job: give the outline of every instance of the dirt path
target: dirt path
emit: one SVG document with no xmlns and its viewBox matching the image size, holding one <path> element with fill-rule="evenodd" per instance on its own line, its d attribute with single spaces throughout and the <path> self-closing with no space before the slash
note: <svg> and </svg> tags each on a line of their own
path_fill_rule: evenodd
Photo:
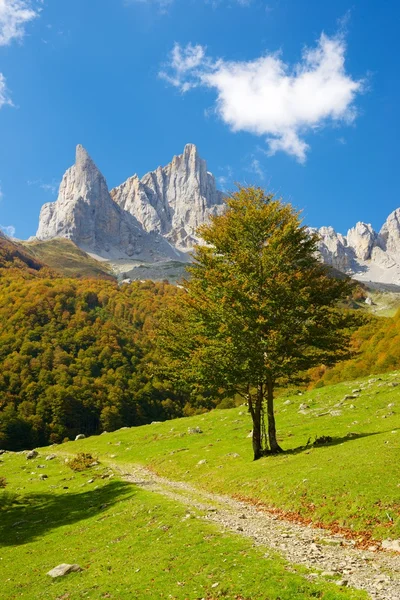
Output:
<svg viewBox="0 0 400 600">
<path fill-rule="evenodd" d="M 373 600 L 400 600 L 400 556 L 391 553 L 363 551 L 354 548 L 350 542 L 337 535 L 331 535 L 327 531 L 280 520 L 245 503 L 237 501 L 229 497 L 205 492 L 182 482 L 176 482 L 157 476 L 145 468 L 132 465 L 127 473 L 126 466 L 124 471 L 117 465 L 113 465 L 113 469 L 121 474 L 124 479 L 140 487 L 163 495 L 187 506 L 201 511 L 201 518 L 213 522 L 231 532 L 251 538 L 256 545 L 266 546 L 268 551 L 280 553 L 289 563 L 301 565 L 322 573 L 328 578 L 340 577 L 337 585 L 345 585 L 367 591 Z M 319 578 L 319 573 L 311 573 L 308 578 Z"/>
</svg>

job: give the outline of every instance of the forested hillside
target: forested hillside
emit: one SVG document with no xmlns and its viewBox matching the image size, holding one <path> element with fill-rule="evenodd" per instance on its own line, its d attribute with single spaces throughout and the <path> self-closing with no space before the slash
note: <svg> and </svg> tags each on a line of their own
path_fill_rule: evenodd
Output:
<svg viewBox="0 0 400 600">
<path fill-rule="evenodd" d="M 0 448 L 19 449 L 63 441 L 80 433 L 88 435 L 190 414 L 214 407 L 220 399 L 212 399 L 200 393 L 195 396 L 177 389 L 176 384 L 157 374 L 157 360 L 154 348 L 154 333 L 158 311 L 183 291 L 164 282 L 138 282 L 120 287 L 114 282 L 95 279 L 62 279 L 51 269 L 27 253 L 21 245 L 0 236 Z M 311 373 L 312 384 L 317 386 L 400 368 L 400 312 L 393 318 L 366 317 L 367 323 L 353 334 L 354 357 L 328 370 L 322 366 Z"/>
<path fill-rule="evenodd" d="M 120 288 L 112 282 L 90 280 L 23 278 L 3 270 L 0 292 L 0 320 L 2 331 L 0 346 L 0 448 L 17 449 L 57 442 L 80 433 L 93 434 L 108 430 L 189 414 L 195 411 L 188 398 L 175 393 L 165 381 L 161 382 L 149 371 L 152 355 L 151 336 L 155 313 L 170 295 L 180 293 L 178 289 L 164 283 L 138 283 Z"/>
<path fill-rule="evenodd" d="M 353 333 L 352 344 L 354 355 L 351 359 L 341 362 L 331 369 L 320 368 L 313 371 L 311 375 L 318 386 L 349 380 L 368 375 L 389 372 L 400 368 L 400 312 L 399 310 L 393 318 L 378 317 L 371 317 L 368 322 Z"/>
<path fill-rule="evenodd" d="M 28 275 L 34 275 L 46 268 L 44 264 L 31 255 L 22 247 L 3 235 L 0 230 L 0 276 L 4 269 L 10 270 L 9 269 L 18 271 L 20 275 L 24 273 Z"/>
<path fill-rule="evenodd" d="M 56 273 L 60 276 L 69 277 L 86 278 L 88 277 L 98 279 L 115 280 L 110 268 L 106 262 L 100 262 L 96 260 L 75 245 L 71 240 L 59 238 L 45 241 L 41 241 L 23 242 L 21 245 L 23 249 L 37 260 L 51 268 Z"/>
</svg>

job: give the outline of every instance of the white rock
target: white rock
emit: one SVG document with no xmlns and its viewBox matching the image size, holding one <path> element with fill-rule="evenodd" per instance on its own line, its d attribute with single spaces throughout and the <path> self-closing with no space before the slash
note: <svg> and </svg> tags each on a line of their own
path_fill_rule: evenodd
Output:
<svg viewBox="0 0 400 600">
<path fill-rule="evenodd" d="M 79 565 L 75 564 L 67 564 L 63 563 L 54 568 L 47 573 L 49 576 L 54 578 L 64 576 L 70 573 L 82 571 L 82 569 Z"/>
<path fill-rule="evenodd" d="M 347 234 L 347 245 L 354 250 L 356 257 L 362 260 L 366 260 L 370 259 L 373 246 L 377 236 L 371 225 L 360 222 L 358 222 L 355 227 L 349 230 Z"/>
<path fill-rule="evenodd" d="M 59 237 L 71 239 L 82 249 L 106 260 L 144 261 L 151 263 L 168 260 L 189 261 L 188 253 L 199 240 L 197 228 L 208 221 L 211 216 L 224 211 L 223 193 L 216 188 L 215 178 L 207 169 L 206 162 L 200 158 L 196 145 L 188 144 L 181 155 L 175 156 L 169 164 L 148 173 L 140 179 L 136 174 L 109 192 L 106 181 L 83 147 L 78 145 L 76 152 L 76 163 L 64 175 L 56 202 L 46 204 L 42 207 L 36 239 L 44 240 Z M 309 230 L 319 234 L 318 250 L 322 260 L 327 264 L 361 281 L 400 285 L 400 207 L 391 213 L 377 235 L 370 224 L 359 222 L 344 236 L 330 227 Z"/>
<path fill-rule="evenodd" d="M 399 552 L 400 554 L 400 540 L 383 540 L 381 546 L 382 544 L 382 548 L 390 551 Z"/>
<path fill-rule="evenodd" d="M 84 148 L 79 144 L 76 149 L 76 162 L 65 174 L 61 183 L 57 201 L 45 204 L 41 210 L 36 238 L 40 240 L 45 240 L 58 237 L 70 239 L 84 250 L 111 259 L 128 257 L 140 253 L 144 259 L 150 259 L 154 254 L 154 245 L 158 238 L 157 233 L 149 237 L 134 216 L 121 208 L 113 201 L 109 193 L 106 181 Z M 161 238 L 160 245 L 155 255 L 164 258 L 179 259 L 179 253 Z"/>
<path fill-rule="evenodd" d="M 349 229 L 346 237 L 338 233 L 331 227 L 322 227 L 317 230 L 313 229 L 309 230 L 319 234 L 320 238 L 318 249 L 323 262 L 361 281 L 371 281 L 381 283 L 400 285 L 400 207 L 390 214 L 378 235 L 373 229 L 371 225 L 359 221 L 354 228 Z M 367 298 L 367 304 L 372 304 L 371 299 Z"/>
<path fill-rule="evenodd" d="M 199 240 L 196 231 L 198 227 L 208 221 L 211 215 L 221 212 L 224 208 L 223 199 L 223 193 L 216 189 L 215 177 L 207 170 L 206 162 L 200 158 L 196 145 L 188 144 L 185 148 L 183 154 L 174 157 L 170 164 L 164 167 L 158 167 L 155 171 L 147 173 L 141 180 L 135 175 L 119 186 L 111 190 L 111 196 L 117 204 L 135 217 L 147 232 L 158 232 L 179 249 L 186 251 L 191 249 Z"/>
</svg>

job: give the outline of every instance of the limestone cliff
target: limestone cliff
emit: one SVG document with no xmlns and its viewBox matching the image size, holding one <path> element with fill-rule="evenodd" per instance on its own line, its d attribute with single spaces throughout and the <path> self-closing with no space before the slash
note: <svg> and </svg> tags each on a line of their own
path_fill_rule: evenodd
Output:
<svg viewBox="0 0 400 600">
<path fill-rule="evenodd" d="M 177 258 L 179 253 L 158 235 L 148 235 L 134 216 L 125 211 L 111 199 L 105 179 L 84 148 L 78 144 L 76 151 L 76 162 L 65 174 L 61 183 L 57 202 L 44 204 L 41 211 L 36 239 L 43 240 L 60 237 L 70 239 L 83 249 L 100 255 L 106 258 L 139 257 L 150 260 L 159 257 Z"/>
<path fill-rule="evenodd" d="M 111 196 L 117 204 L 135 217 L 147 232 L 158 232 L 180 250 L 190 250 L 199 239 L 196 233 L 197 228 L 209 220 L 210 216 L 223 210 L 223 194 L 216 189 L 215 177 L 207 170 L 206 162 L 201 158 L 195 145 L 187 144 L 182 154 L 174 157 L 172 161 L 165 167 L 159 167 L 154 171 L 148 173 L 140 180 L 136 174 L 124 183 L 111 191 Z"/>
</svg>

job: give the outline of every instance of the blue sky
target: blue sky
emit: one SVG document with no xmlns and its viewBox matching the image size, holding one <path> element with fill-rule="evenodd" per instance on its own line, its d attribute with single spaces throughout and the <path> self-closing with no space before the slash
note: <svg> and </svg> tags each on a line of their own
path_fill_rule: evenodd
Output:
<svg viewBox="0 0 400 600">
<path fill-rule="evenodd" d="M 336 0 L 332 2 L 309 0 L 0 0 L 0 225 L 14 227 L 16 237 L 25 238 L 35 233 L 41 204 L 56 199 L 58 185 L 65 170 L 73 163 L 75 146 L 80 143 L 85 146 L 105 176 L 111 189 L 136 172 L 141 175 L 170 161 L 188 143 L 196 143 L 222 188 L 233 189 L 234 182 L 262 184 L 304 210 L 305 221 L 312 226 L 331 225 L 343 233 L 358 220 L 369 222 L 378 230 L 389 213 L 400 205 L 399 184 L 399 38 L 400 6 L 395 0 Z"/>
</svg>

